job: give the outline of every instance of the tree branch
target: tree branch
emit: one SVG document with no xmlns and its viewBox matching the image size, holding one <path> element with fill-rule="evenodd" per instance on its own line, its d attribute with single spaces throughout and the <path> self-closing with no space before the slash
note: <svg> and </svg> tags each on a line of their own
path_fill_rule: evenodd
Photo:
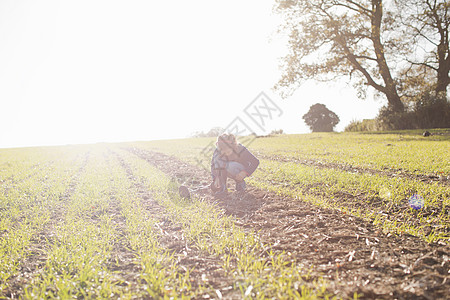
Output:
<svg viewBox="0 0 450 300">
<path fill-rule="evenodd" d="M 357 59 L 366 59 L 368 60 L 375 61 L 376 63 L 377 59 L 372 57 L 361 55 L 355 55 L 353 56 Z"/>
<path fill-rule="evenodd" d="M 434 67 L 433 66 L 428 64 L 424 62 L 418 63 L 419 62 L 414 62 L 407 59 L 407 62 L 411 64 L 412 65 L 420 66 L 424 66 L 434 70 L 437 71 L 438 71 L 438 68 Z"/>
<path fill-rule="evenodd" d="M 347 4 L 339 2 L 335 2 L 334 6 L 338 6 L 347 8 L 353 11 L 364 14 L 365 15 L 370 17 L 371 13 L 371 11 L 370 10 L 355 2 L 350 0 L 346 0 Z M 350 5 L 353 5 L 357 7 L 353 7 Z"/>
<path fill-rule="evenodd" d="M 366 79 L 369 85 L 382 92 L 385 92 L 385 87 L 375 82 L 375 81 L 366 69 L 358 62 L 357 57 L 356 57 L 342 40 L 342 37 L 338 36 L 337 39 L 340 46 L 343 47 L 344 51 L 345 52 L 347 56 L 346 57 L 350 62 L 353 66 L 356 69 L 361 72 Z"/>
</svg>

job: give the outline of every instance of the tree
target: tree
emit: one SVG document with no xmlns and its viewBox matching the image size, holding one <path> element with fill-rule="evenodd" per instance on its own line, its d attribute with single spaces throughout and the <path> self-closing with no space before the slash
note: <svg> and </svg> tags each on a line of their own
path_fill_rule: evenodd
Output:
<svg viewBox="0 0 450 300">
<path fill-rule="evenodd" d="M 285 28 L 289 33 L 289 48 L 290 52 L 284 59 L 284 73 L 275 87 L 284 96 L 291 94 L 304 80 L 311 79 L 327 81 L 343 76 L 348 77 L 358 89 L 360 96 L 364 97 L 367 85 L 372 87 L 387 98 L 388 105 L 392 111 L 403 111 L 404 107 L 397 89 L 397 83 L 391 72 L 386 54 L 389 50 L 390 45 L 395 44 L 395 39 L 388 34 L 392 32 L 392 18 L 388 12 L 383 19 L 383 9 L 382 0 L 277 0 L 277 5 L 275 9 L 285 17 Z"/>
<path fill-rule="evenodd" d="M 402 26 L 402 34 L 405 39 L 406 46 L 401 49 L 406 57 L 407 65 L 405 69 L 403 81 L 404 89 L 413 90 L 417 86 L 422 87 L 421 92 L 426 92 L 434 90 L 437 95 L 442 93 L 445 98 L 450 80 L 449 74 L 450 70 L 450 51 L 449 42 L 450 20 L 450 3 L 446 0 L 396 0 L 397 12 L 397 18 Z M 433 83 L 430 88 L 429 82 Z M 429 79 L 433 73 L 432 80 Z M 419 93 L 414 93 L 412 97 Z"/>
<path fill-rule="evenodd" d="M 340 120 L 338 116 L 333 112 L 328 109 L 324 104 L 317 103 L 311 106 L 308 112 L 302 117 L 307 125 L 308 125 L 313 132 L 332 132 L 334 127 L 338 124 Z"/>
<path fill-rule="evenodd" d="M 213 127 L 206 133 L 202 132 L 204 131 L 199 132 L 195 132 L 193 135 L 192 133 L 192 137 L 216 137 L 223 133 L 226 130 L 220 127 Z"/>
</svg>

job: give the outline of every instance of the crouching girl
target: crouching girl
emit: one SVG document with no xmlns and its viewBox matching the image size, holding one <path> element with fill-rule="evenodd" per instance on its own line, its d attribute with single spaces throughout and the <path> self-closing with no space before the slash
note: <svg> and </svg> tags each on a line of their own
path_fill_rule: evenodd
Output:
<svg viewBox="0 0 450 300">
<path fill-rule="evenodd" d="M 244 191 L 246 188 L 245 178 L 251 175 L 255 171 L 259 164 L 259 160 L 244 146 L 238 143 L 235 136 L 232 134 L 223 134 L 218 137 L 216 144 L 216 148 L 213 154 L 211 165 L 211 172 L 213 181 L 211 185 L 212 190 L 218 195 L 227 194 L 227 178 L 229 177 L 235 180 L 236 184 L 236 191 Z"/>
</svg>

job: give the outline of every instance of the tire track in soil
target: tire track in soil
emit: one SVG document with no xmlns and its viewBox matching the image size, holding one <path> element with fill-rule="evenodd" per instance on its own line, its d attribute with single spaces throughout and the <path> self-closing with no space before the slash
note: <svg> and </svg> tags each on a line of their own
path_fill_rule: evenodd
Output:
<svg viewBox="0 0 450 300">
<path fill-rule="evenodd" d="M 145 208 L 146 212 L 150 218 L 157 221 L 156 223 L 159 230 L 158 240 L 159 244 L 177 259 L 177 265 L 185 272 L 189 270 L 189 276 L 193 290 L 202 285 L 212 290 L 211 294 L 216 290 L 220 290 L 224 299 L 239 299 L 242 295 L 228 288 L 234 284 L 234 279 L 227 276 L 222 267 L 223 261 L 219 258 L 202 252 L 196 249 L 196 246 L 186 240 L 183 235 L 183 230 L 181 225 L 173 222 L 167 215 L 166 209 L 153 199 L 151 191 L 141 184 L 129 165 L 118 155 L 116 155 L 121 165 L 126 172 L 129 179 L 134 185 L 140 197 L 141 203 Z M 198 298 L 204 298 L 205 295 L 199 295 Z M 205 275 L 208 282 L 203 281 Z M 211 295 L 205 297 L 210 299 Z"/>
<path fill-rule="evenodd" d="M 47 260 L 47 252 L 46 247 L 54 242 L 55 238 L 55 231 L 54 229 L 57 223 L 61 222 L 66 211 L 66 207 L 79 183 L 79 178 L 84 171 L 90 157 L 90 152 L 87 152 L 84 156 L 83 161 L 78 169 L 72 177 L 68 187 L 60 197 L 57 206 L 53 208 L 49 221 L 45 224 L 43 229 L 31 239 L 30 252 L 20 264 L 19 274 L 11 277 L 8 282 L 9 287 L 5 292 L 5 296 L 9 298 L 20 298 L 24 296 L 24 288 L 31 283 L 34 276 L 43 271 Z"/>
<path fill-rule="evenodd" d="M 381 175 L 390 178 L 401 178 L 419 181 L 430 184 L 438 183 L 439 185 L 450 186 L 450 174 L 444 174 L 440 175 L 432 174 L 427 175 L 425 174 L 416 174 L 407 170 L 399 169 L 390 169 L 386 168 L 382 170 L 372 169 L 370 168 L 353 166 L 349 164 L 342 164 L 316 160 L 312 159 L 300 159 L 292 157 L 285 157 L 274 155 L 260 154 L 262 153 L 256 151 L 255 153 L 260 157 L 264 159 L 282 162 L 290 162 L 320 169 L 334 169 L 351 173 L 362 174 Z"/>
<path fill-rule="evenodd" d="M 447 299 L 450 288 L 450 245 L 429 244 L 418 238 L 410 235 L 394 236 L 387 234 L 366 221 L 334 210 L 321 208 L 305 202 L 254 188 L 250 186 L 246 195 L 242 197 L 234 193 L 224 199 L 216 199 L 206 191 L 200 191 L 199 195 L 212 202 L 218 202 L 228 214 L 235 216 L 237 225 L 258 232 L 264 244 L 269 245 L 269 249 L 286 252 L 295 260 L 306 268 L 311 268 L 312 278 L 322 276 L 329 281 L 329 292 L 344 298 L 352 298 L 354 292 L 363 295 L 363 299 Z M 187 164 L 174 157 L 161 153 L 132 148 L 125 149 L 146 160 L 170 176 L 180 177 L 180 169 L 184 178 L 195 178 L 194 182 L 208 183 L 209 176 L 208 172 Z"/>
</svg>

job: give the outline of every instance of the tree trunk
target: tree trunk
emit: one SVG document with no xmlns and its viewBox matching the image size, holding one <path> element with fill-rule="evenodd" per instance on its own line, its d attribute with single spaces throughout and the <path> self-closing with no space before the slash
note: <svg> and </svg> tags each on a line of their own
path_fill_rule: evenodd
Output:
<svg viewBox="0 0 450 300">
<path fill-rule="evenodd" d="M 436 90 L 437 95 L 438 94 L 443 94 L 445 97 L 447 94 L 447 88 L 450 83 L 449 70 L 449 68 L 442 70 L 444 68 L 439 68 L 438 71 Z"/>
<path fill-rule="evenodd" d="M 448 37 L 448 28 L 444 29 L 439 26 L 439 29 L 441 37 L 440 43 L 437 48 L 438 62 L 437 78 L 436 93 L 439 94 L 443 93 L 445 97 L 446 95 L 447 86 L 450 84 L 450 76 L 449 78 L 450 65 L 449 44 Z"/>
<path fill-rule="evenodd" d="M 371 36 L 376 56 L 377 63 L 380 71 L 381 76 L 385 84 L 384 91 L 382 91 L 387 97 L 389 107 L 393 110 L 399 112 L 404 111 L 404 106 L 400 99 L 395 82 L 392 77 L 384 55 L 384 48 L 381 42 L 381 26 L 383 10 L 382 4 L 382 0 L 372 0 L 372 31 Z"/>
</svg>

